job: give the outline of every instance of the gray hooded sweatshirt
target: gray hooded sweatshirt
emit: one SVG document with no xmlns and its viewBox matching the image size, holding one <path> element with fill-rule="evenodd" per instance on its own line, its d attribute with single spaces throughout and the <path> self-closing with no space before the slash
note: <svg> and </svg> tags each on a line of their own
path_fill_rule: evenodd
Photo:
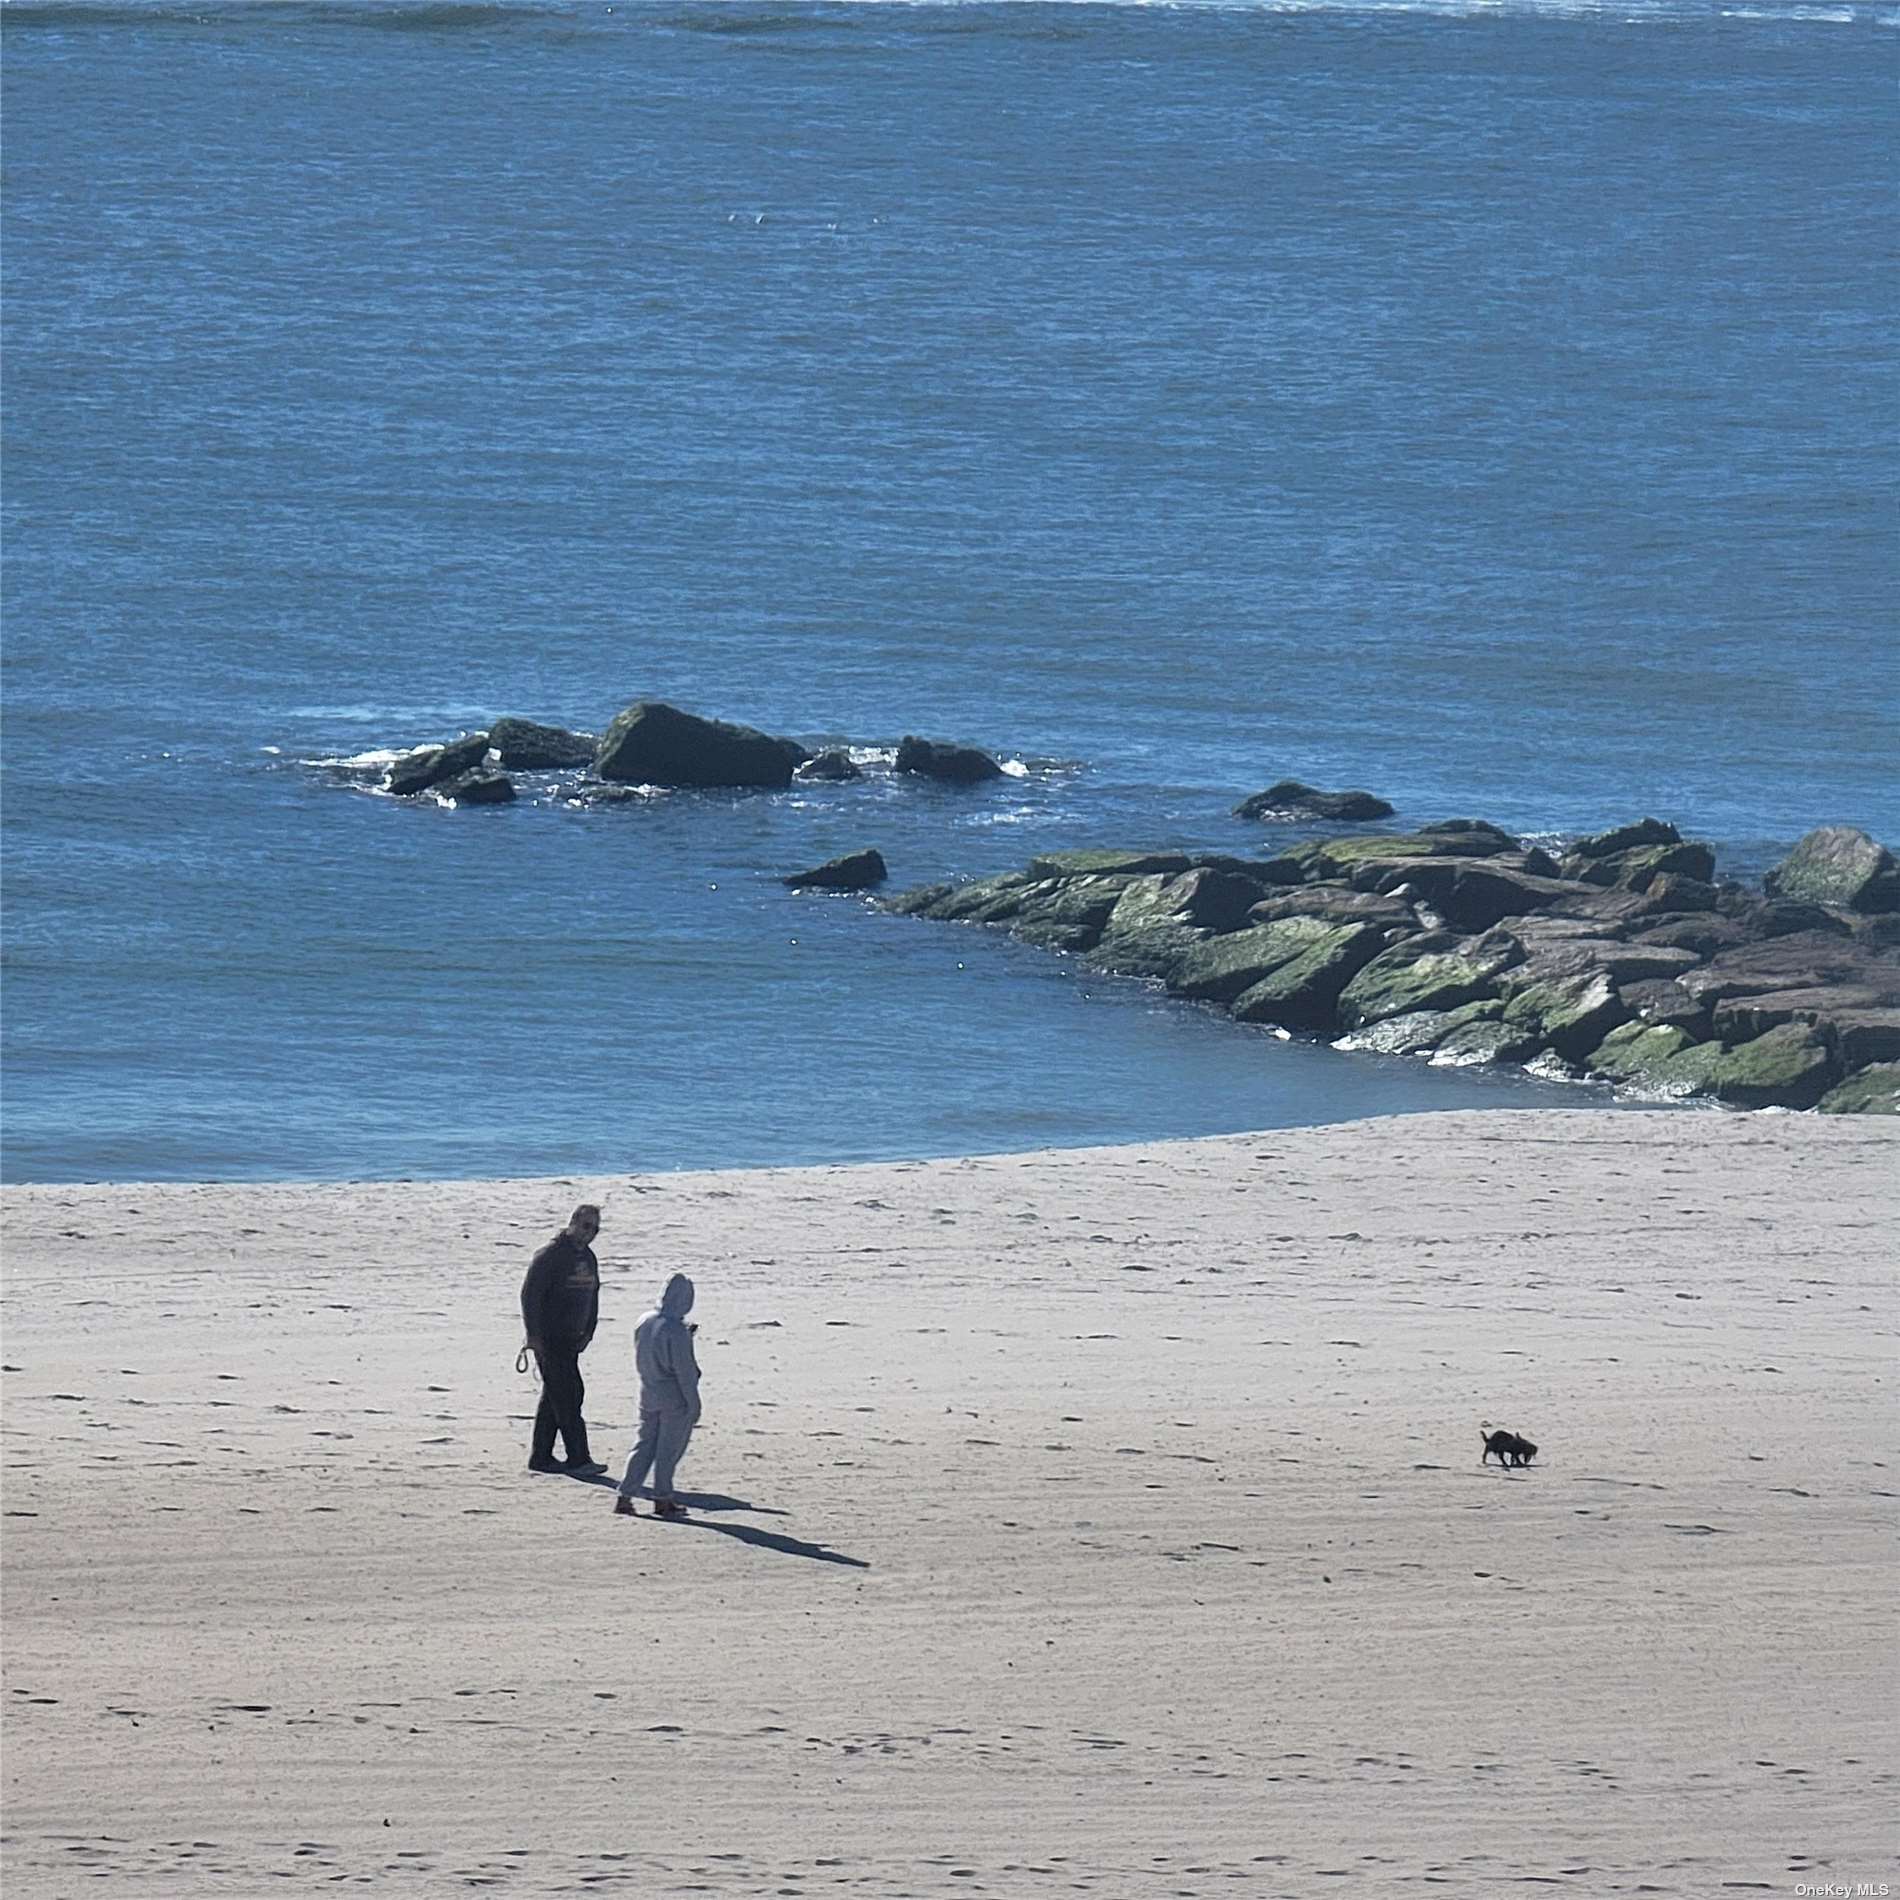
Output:
<svg viewBox="0 0 1900 1900">
<path fill-rule="evenodd" d="M 635 1353 L 642 1411 L 680 1411 L 696 1419 L 699 1413 L 699 1371 L 685 1317 L 694 1304 L 694 1283 L 684 1274 L 674 1274 L 667 1284 L 659 1308 L 642 1316 L 635 1328 Z"/>
</svg>

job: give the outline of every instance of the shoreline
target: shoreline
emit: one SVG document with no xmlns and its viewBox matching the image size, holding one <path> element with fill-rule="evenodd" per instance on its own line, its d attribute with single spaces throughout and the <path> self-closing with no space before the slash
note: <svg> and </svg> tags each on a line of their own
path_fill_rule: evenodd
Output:
<svg viewBox="0 0 1900 1900">
<path fill-rule="evenodd" d="M 1890 1452 L 1900 1131 L 1879 1118 L 1562 1111 L 1465 1112 L 1121 1147 L 805 1168 L 513 1181 L 6 1188 L 4 1875 L 28 1893 L 102 1876 L 132 1894 L 247 1894 L 363 1878 L 405 1890 L 772 1893 L 790 1882 L 895 1894 L 1310 1890 L 1341 1868 L 1474 1890 L 1511 1877 L 1700 1894 L 1723 1881 L 1878 1878 L 1898 1845 L 1888 1795 L 1900 1767 Z M 631 1442 L 630 1325 L 675 1268 L 696 1277 L 707 1411 L 680 1478 L 700 1504 L 686 1527 L 612 1517 L 607 1487 L 523 1473 L 533 1385 L 512 1371 L 525 1259 L 581 1198 L 604 1202 L 602 1327 L 585 1364 L 596 1456 L 617 1462 Z M 1479 1422 L 1519 1429 L 1543 1449 L 1525 1472 L 1479 1465 Z"/>
<path fill-rule="evenodd" d="M 223 1177 L 102 1177 L 82 1179 L 0 1180 L 0 1212 L 14 1195 L 127 1189 L 247 1191 L 467 1186 L 503 1188 L 568 1181 L 659 1182 L 729 1175 L 813 1173 L 1011 1160 L 1044 1155 L 1113 1154 L 1127 1150 L 1258 1139 L 1461 1116 L 1610 1114 L 1742 1116 L 1760 1114 L 1822 1120 L 1812 1111 L 1737 1109 L 1702 1096 L 1652 1100 L 1609 1092 L 1606 1085 L 1551 1078 L 1548 1084 L 1555 1098 L 1547 1105 L 1501 1104 L 1496 1108 L 1399 1109 L 1314 1121 L 1191 1134 L 1143 1136 L 1114 1142 L 1042 1143 L 1034 1146 L 846 1158 L 724 1163 L 621 1172 L 581 1169 L 513 1174 Z"/>
</svg>

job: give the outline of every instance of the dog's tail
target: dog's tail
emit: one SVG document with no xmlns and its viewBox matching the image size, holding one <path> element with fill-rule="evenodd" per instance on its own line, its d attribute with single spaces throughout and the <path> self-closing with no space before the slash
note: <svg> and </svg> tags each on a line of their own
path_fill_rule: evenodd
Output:
<svg viewBox="0 0 1900 1900">
<path fill-rule="evenodd" d="M 1496 1429 L 1487 1421 L 1481 1421 L 1480 1428 L 1481 1436 L 1488 1440 Z"/>
</svg>

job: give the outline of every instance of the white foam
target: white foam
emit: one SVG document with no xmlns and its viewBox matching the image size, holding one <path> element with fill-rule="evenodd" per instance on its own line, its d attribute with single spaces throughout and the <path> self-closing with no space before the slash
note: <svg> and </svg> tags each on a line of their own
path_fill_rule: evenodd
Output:
<svg viewBox="0 0 1900 1900">
<path fill-rule="evenodd" d="M 407 754 L 405 749 L 377 748 L 352 755 L 324 756 L 300 758 L 297 762 L 308 767 L 341 770 L 366 770 L 388 766 Z"/>
</svg>

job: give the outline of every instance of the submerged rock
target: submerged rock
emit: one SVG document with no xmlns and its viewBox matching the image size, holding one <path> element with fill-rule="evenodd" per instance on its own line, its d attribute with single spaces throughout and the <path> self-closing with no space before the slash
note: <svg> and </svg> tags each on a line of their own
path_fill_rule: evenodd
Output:
<svg viewBox="0 0 1900 1900">
<path fill-rule="evenodd" d="M 608 781 L 685 788 L 783 788 L 806 753 L 795 742 L 776 738 L 756 729 L 688 714 L 663 702 L 640 701 L 618 714 L 602 737 L 594 765 L 599 777 Z"/>
<path fill-rule="evenodd" d="M 423 747 L 398 759 L 389 767 L 383 789 L 396 796 L 413 796 L 481 766 L 489 749 L 489 734 L 480 731 L 445 744 Z"/>
<path fill-rule="evenodd" d="M 781 881 L 787 888 L 837 891 L 858 891 L 871 888 L 887 879 L 888 871 L 881 854 L 873 847 L 831 860 L 813 869 L 784 877 Z"/>
<path fill-rule="evenodd" d="M 1363 790 L 1323 791 L 1294 780 L 1284 780 L 1236 805 L 1234 815 L 1248 820 L 1297 819 L 1312 817 L 1341 821 L 1375 820 L 1393 815 L 1394 808 L 1390 803 Z"/>
<path fill-rule="evenodd" d="M 864 776 L 862 770 L 846 751 L 834 748 L 822 752 L 800 764 L 796 769 L 795 776 L 801 782 L 849 782 L 859 780 Z"/>
<path fill-rule="evenodd" d="M 976 748 L 938 742 L 907 736 L 900 742 L 893 768 L 898 772 L 926 777 L 942 783 L 965 785 L 981 783 L 1002 776 L 1002 768 L 994 758 Z"/>
<path fill-rule="evenodd" d="M 1900 874 L 1891 853 L 1864 831 L 1850 826 L 1828 826 L 1808 832 L 1780 865 L 1770 872 L 1764 882 L 1771 895 L 1863 913 L 1885 913 L 1900 910 Z"/>
<path fill-rule="evenodd" d="M 501 773 L 479 773 L 464 779 L 446 784 L 438 788 L 438 795 L 451 798 L 456 805 L 495 805 L 515 802 L 517 794 L 512 780 Z"/>
<path fill-rule="evenodd" d="M 489 748 L 497 754 L 497 763 L 505 770 L 549 770 L 584 766 L 592 763 L 599 743 L 594 736 L 518 718 L 503 718 L 494 722 L 488 733 Z"/>
</svg>

